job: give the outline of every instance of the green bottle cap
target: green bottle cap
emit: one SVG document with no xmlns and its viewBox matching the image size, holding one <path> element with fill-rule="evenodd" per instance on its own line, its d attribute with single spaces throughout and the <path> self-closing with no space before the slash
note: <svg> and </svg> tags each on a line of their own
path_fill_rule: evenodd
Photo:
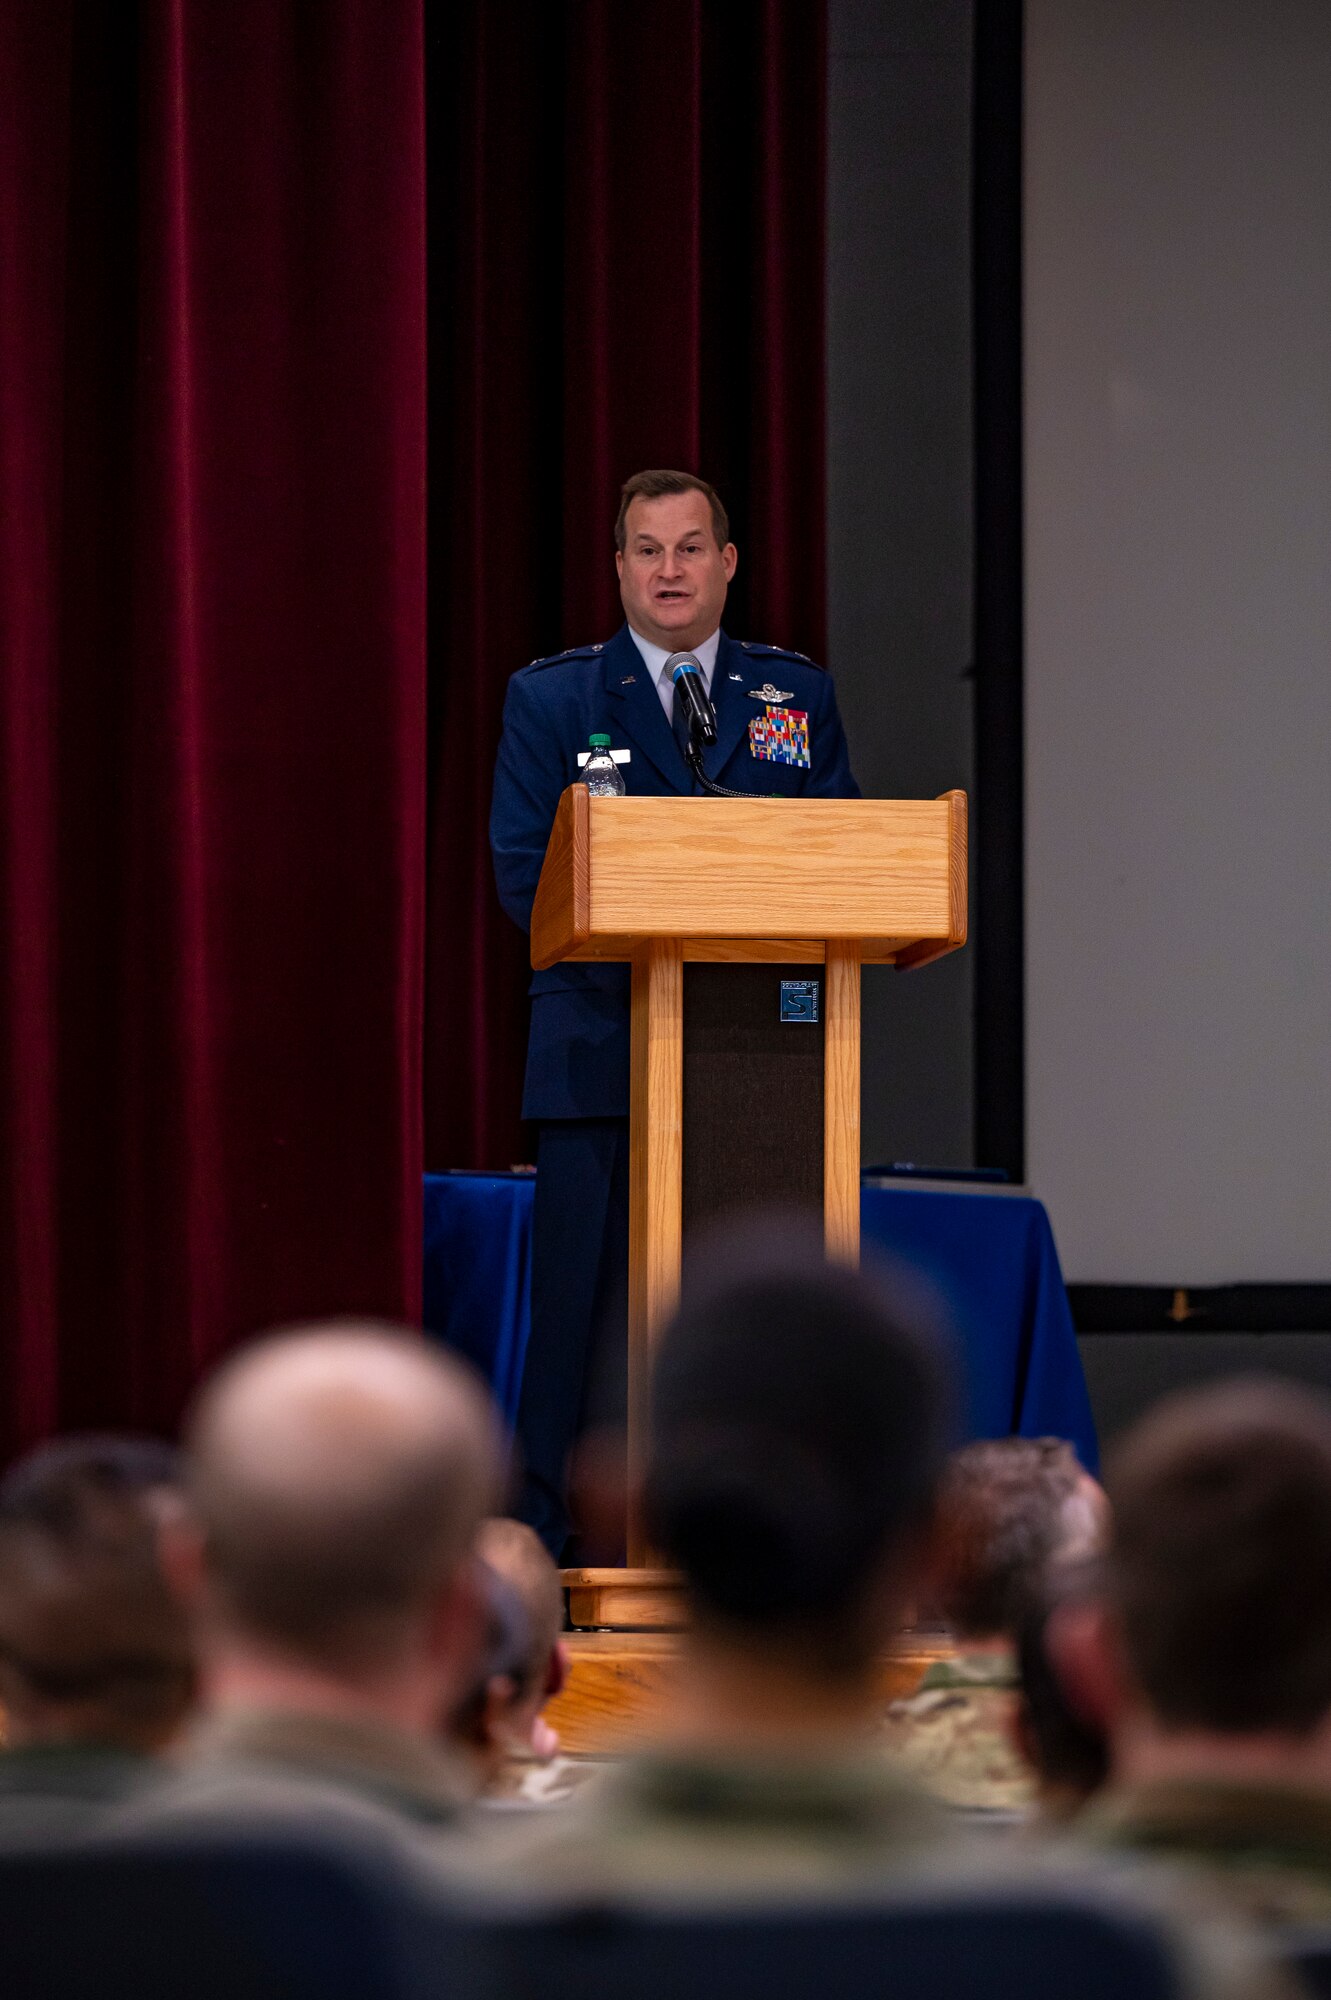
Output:
<svg viewBox="0 0 1331 2000">
<path fill-rule="evenodd" d="M 592 734 L 589 738 L 589 747 L 593 749 L 609 749 L 612 740 L 610 734 Z"/>
</svg>

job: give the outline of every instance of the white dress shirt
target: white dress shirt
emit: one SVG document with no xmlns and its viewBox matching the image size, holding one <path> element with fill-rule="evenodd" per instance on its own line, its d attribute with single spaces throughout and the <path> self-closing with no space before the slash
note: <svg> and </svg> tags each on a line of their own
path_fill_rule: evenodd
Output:
<svg viewBox="0 0 1331 2000">
<path fill-rule="evenodd" d="M 670 675 L 664 673 L 665 663 L 673 654 L 647 640 L 630 625 L 630 635 L 654 681 L 667 719 L 673 727 L 674 709 L 674 684 Z M 703 679 L 709 698 L 720 638 L 719 628 L 696 648 L 675 650 L 689 650 L 700 664 Z"/>
</svg>

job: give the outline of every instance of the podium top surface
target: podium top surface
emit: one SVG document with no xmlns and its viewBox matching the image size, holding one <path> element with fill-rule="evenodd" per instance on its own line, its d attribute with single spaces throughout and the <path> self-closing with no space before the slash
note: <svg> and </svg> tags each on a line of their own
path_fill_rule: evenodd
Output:
<svg viewBox="0 0 1331 2000">
<path fill-rule="evenodd" d="M 626 959 L 640 943 L 664 937 L 682 939 L 686 957 L 819 960 L 828 941 L 855 942 L 866 962 L 922 963 L 964 943 L 966 934 L 967 856 L 966 794 L 956 790 L 934 800 L 720 799 L 705 797 L 592 797 L 584 785 L 572 785 L 561 796 L 533 909 L 530 958 L 538 970 L 567 959 Z"/>
</svg>

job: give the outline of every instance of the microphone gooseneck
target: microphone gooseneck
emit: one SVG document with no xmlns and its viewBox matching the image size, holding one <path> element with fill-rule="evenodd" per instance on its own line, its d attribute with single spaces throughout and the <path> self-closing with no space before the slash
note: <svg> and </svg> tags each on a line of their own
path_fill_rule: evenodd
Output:
<svg viewBox="0 0 1331 2000">
<path fill-rule="evenodd" d="M 679 693 L 682 707 L 688 724 L 688 740 L 684 754 L 700 790 L 713 796 L 737 798 L 747 796 L 719 785 L 709 777 L 703 768 L 702 746 L 715 744 L 717 735 L 715 713 L 704 682 L 700 663 L 694 655 L 687 653 L 670 655 L 665 664 Z"/>
<path fill-rule="evenodd" d="M 710 796 L 725 798 L 746 798 L 754 795 L 740 792 L 716 783 L 706 773 L 703 767 L 701 751 L 696 743 L 691 743 L 689 750 L 686 754 L 691 770 L 700 789 Z"/>
</svg>

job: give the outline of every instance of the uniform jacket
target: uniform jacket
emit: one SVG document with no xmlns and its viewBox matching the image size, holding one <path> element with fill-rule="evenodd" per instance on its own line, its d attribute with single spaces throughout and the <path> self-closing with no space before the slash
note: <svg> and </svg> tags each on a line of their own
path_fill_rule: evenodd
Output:
<svg viewBox="0 0 1331 2000">
<path fill-rule="evenodd" d="M 581 774 L 577 760 L 593 732 L 609 733 L 614 750 L 628 750 L 631 760 L 620 767 L 629 795 L 689 795 L 695 786 L 650 674 L 625 624 L 612 640 L 533 662 L 510 679 L 496 769 L 491 820 L 491 840 L 500 900 L 522 929 L 529 929 L 532 905 L 559 796 Z M 711 687 L 719 740 L 703 757 L 707 776 L 735 791 L 761 795 L 858 798 L 830 676 L 804 656 L 767 645 L 733 641 L 722 632 Z M 625 965 L 566 963 L 532 975 L 532 1014 L 523 1115 L 537 1120 L 627 1116 L 629 1105 L 629 968 Z M 748 726 L 771 706 L 805 712 L 808 718 L 809 768 L 755 756 Z M 780 703 L 753 698 L 767 684 L 785 697 Z"/>
<path fill-rule="evenodd" d="M 946 1804 L 973 1812 L 1017 1815 L 1031 1811 L 1035 1801 L 1035 1774 L 1017 1751 L 1013 1723 L 1018 1697 L 1016 1659 L 1009 1653 L 963 1653 L 929 1667 L 914 1695 L 893 1702 L 886 1713 L 886 1735 L 893 1753 L 916 1780 Z"/>
<path fill-rule="evenodd" d="M 1307 1786 L 1197 1777 L 1112 1784 L 1091 1800 L 1073 1824 L 1074 1838 L 1096 1848 L 1126 1850 L 1186 1869 L 1213 1893 L 1218 1906 L 1265 1929 L 1331 1925 L 1331 1802 L 1311 1778 Z"/>
<path fill-rule="evenodd" d="M 434 1853 L 459 1824 L 470 1792 L 469 1775 L 459 1755 L 441 1741 L 407 1732 L 385 1721 L 259 1707 L 200 1718 L 188 1733 L 157 1783 L 140 1794 L 116 1815 L 114 1825 L 127 1831 L 171 1830 L 244 1819 L 259 1825 L 292 1820 L 367 1838 L 406 1836 L 408 1852 Z"/>
<path fill-rule="evenodd" d="M 0 1751 L 0 1849 L 80 1838 L 99 1828 L 116 1808 L 160 1779 L 161 1767 L 155 1758 L 106 1745 L 74 1742 L 20 1746 Z"/>
<path fill-rule="evenodd" d="M 642 1754 L 601 1772 L 555 1812 L 511 1816 L 475 1848 L 475 1865 L 483 1882 L 504 1883 L 518 1896 L 628 1904 L 658 1900 L 674 1908 L 803 1904 L 879 1895 L 893 1874 L 938 1865 L 940 1880 L 953 1879 L 958 1853 L 941 1809 L 865 1742 L 812 1756 L 805 1745 L 761 1756 L 682 1750 Z"/>
</svg>

